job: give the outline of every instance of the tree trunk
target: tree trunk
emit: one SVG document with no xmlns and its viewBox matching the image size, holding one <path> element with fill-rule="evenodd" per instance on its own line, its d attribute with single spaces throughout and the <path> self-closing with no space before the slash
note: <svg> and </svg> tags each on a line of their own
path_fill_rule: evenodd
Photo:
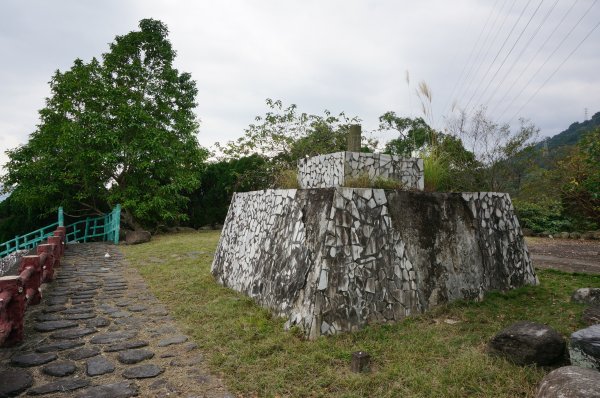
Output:
<svg viewBox="0 0 600 398">
<path fill-rule="evenodd" d="M 137 231 L 145 229 L 134 219 L 134 218 L 130 211 L 126 210 L 128 209 L 123 209 L 121 212 L 124 224 L 128 227 L 132 229 Z"/>
</svg>

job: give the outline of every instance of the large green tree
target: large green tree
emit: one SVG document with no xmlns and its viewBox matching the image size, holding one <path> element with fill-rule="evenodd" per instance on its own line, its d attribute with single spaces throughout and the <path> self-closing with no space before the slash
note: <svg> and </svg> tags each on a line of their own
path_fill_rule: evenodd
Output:
<svg viewBox="0 0 600 398">
<path fill-rule="evenodd" d="M 88 63 L 78 59 L 68 71 L 55 73 L 50 82 L 51 94 L 40 114 L 40 123 L 26 144 L 7 152 L 10 158 L 3 181 L 5 189 L 13 192 L 13 200 L 41 212 L 51 212 L 63 204 L 71 214 L 95 214 L 104 212 L 117 203 L 122 204 L 124 221 L 132 228 L 185 219 L 186 194 L 198 186 L 201 165 L 208 152 L 199 146 L 197 139 L 198 124 L 194 114 L 197 90 L 190 74 L 180 72 L 173 67 L 175 52 L 169 40 L 167 27 L 159 20 L 145 19 L 139 22 L 139 30 L 115 38 L 108 52 Z"/>
</svg>

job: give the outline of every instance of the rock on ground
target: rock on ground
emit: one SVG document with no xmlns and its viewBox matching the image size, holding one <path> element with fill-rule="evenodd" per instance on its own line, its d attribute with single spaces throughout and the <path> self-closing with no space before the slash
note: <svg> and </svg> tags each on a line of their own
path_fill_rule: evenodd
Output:
<svg viewBox="0 0 600 398">
<path fill-rule="evenodd" d="M 549 365 L 557 363 L 563 359 L 566 346 L 564 338 L 557 332 L 549 326 L 529 321 L 520 321 L 504 329 L 494 336 L 488 345 L 489 353 L 501 356 L 519 365 L 526 365 L 535 364 L 541 366 Z"/>
<path fill-rule="evenodd" d="M 600 370 L 600 323 L 574 332 L 571 336 L 571 344 L 569 350 L 571 361 L 573 365 Z"/>
<path fill-rule="evenodd" d="M 137 244 L 149 242 L 151 239 L 151 235 L 149 231 L 134 231 L 128 230 L 126 233 L 126 244 Z"/>
<path fill-rule="evenodd" d="M 539 386 L 536 398 L 600 398 L 600 372 L 575 366 L 566 366 L 554 370 L 544 377 Z"/>
<path fill-rule="evenodd" d="M 571 300 L 579 303 L 588 304 L 600 304 L 600 288 L 580 288 L 573 293 Z"/>
<path fill-rule="evenodd" d="M 593 305 L 588 307 L 583 311 L 582 318 L 586 325 L 590 326 L 596 324 L 600 324 L 600 304 L 596 305 Z"/>
</svg>

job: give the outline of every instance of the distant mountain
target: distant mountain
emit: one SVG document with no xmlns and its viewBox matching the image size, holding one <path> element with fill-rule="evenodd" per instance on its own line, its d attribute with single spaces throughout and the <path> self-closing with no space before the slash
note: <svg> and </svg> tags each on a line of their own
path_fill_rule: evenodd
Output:
<svg viewBox="0 0 600 398">
<path fill-rule="evenodd" d="M 544 139 L 536 145 L 537 151 L 533 154 L 527 155 L 531 160 L 541 168 L 548 169 L 555 167 L 557 160 L 562 158 L 570 152 L 570 148 L 577 144 L 588 132 L 600 127 L 600 112 L 596 112 L 590 119 L 580 123 L 576 122 L 572 124 L 565 130 L 551 137 Z"/>
<path fill-rule="evenodd" d="M 592 117 L 592 118 L 581 123 L 577 122 L 573 123 L 564 131 L 544 140 L 538 144 L 538 147 L 544 147 L 549 150 L 552 150 L 560 147 L 573 145 L 577 144 L 582 137 L 588 132 L 600 127 L 600 112 L 596 112 Z"/>
</svg>

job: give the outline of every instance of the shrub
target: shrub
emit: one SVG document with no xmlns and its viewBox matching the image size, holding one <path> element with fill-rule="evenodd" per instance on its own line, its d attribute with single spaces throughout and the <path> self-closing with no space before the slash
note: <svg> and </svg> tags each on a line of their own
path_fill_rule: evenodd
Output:
<svg viewBox="0 0 600 398">
<path fill-rule="evenodd" d="M 437 152 L 438 151 L 427 151 L 421 154 L 424 166 L 424 175 L 425 191 L 430 192 L 444 190 L 449 175 L 448 164 Z"/>
<path fill-rule="evenodd" d="M 284 189 L 301 189 L 298 181 L 298 175 L 296 170 L 292 169 L 285 169 L 280 171 L 275 175 L 274 184 L 275 188 Z"/>
<path fill-rule="evenodd" d="M 573 229 L 573 224 L 571 220 L 563 215 L 561 203 L 557 201 L 552 201 L 542 204 L 516 200 L 513 203 L 519 220 L 522 227 L 531 229 L 535 232 L 546 232 L 555 233 L 563 231 L 569 231 Z"/>
</svg>

